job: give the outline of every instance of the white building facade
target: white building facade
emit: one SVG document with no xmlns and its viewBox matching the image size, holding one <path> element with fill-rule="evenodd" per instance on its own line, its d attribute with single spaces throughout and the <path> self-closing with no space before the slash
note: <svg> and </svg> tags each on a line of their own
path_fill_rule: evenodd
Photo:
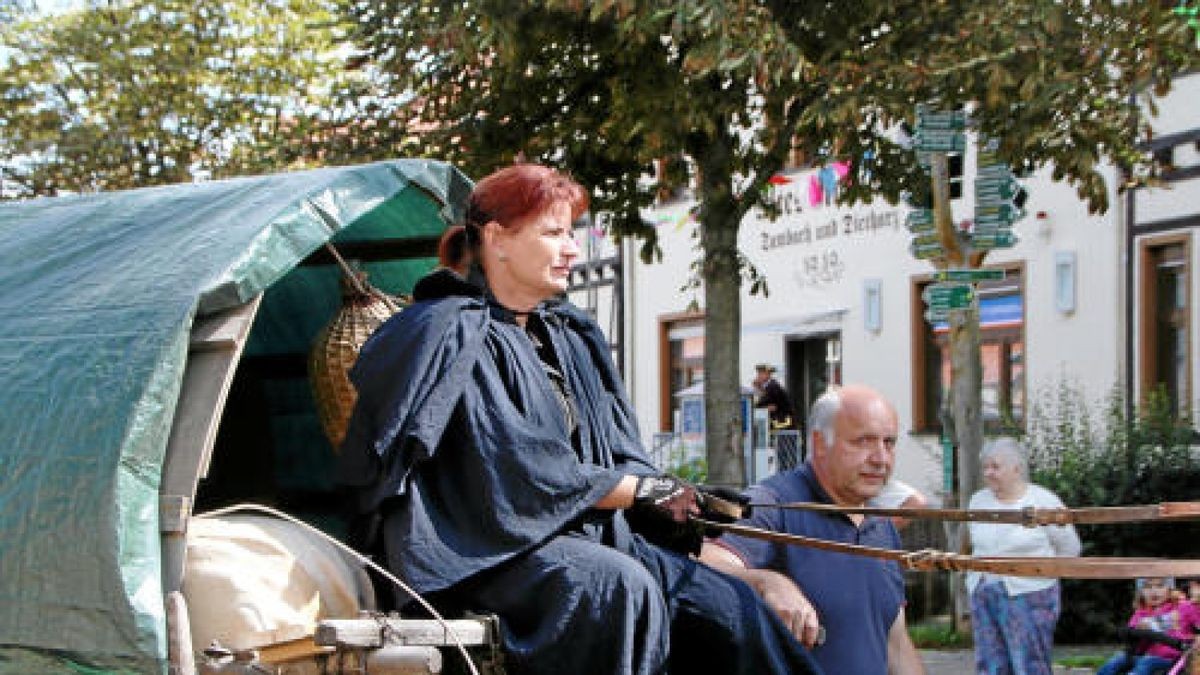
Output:
<svg viewBox="0 0 1200 675">
<path fill-rule="evenodd" d="M 1127 378 L 1140 397 L 1155 386 L 1164 389 L 1178 414 L 1194 415 L 1198 402 L 1194 385 L 1197 373 L 1195 356 L 1199 347 L 1195 318 L 1198 308 L 1196 270 L 1200 261 L 1194 240 L 1200 226 L 1200 114 L 1195 105 L 1200 89 L 1200 73 L 1181 79 L 1172 93 L 1160 107 L 1154 123 L 1155 135 L 1147 144 L 1161 166 L 1160 185 L 1131 191 L 1123 203 L 1125 220 L 1129 224 L 1124 245 L 1126 256 L 1120 261 L 1125 280 L 1123 355 Z"/>
<path fill-rule="evenodd" d="M 1020 239 L 1014 247 L 990 251 L 983 265 L 1005 271 L 1005 279 L 982 284 L 979 289 L 984 365 L 984 418 L 991 433 L 1028 422 L 1030 406 L 1065 382 L 1099 403 L 1116 387 L 1133 386 L 1134 396 L 1162 381 L 1180 402 L 1180 411 L 1193 409 L 1197 335 L 1194 329 L 1196 248 L 1190 241 L 1200 219 L 1200 113 L 1184 101 L 1200 90 L 1200 76 L 1183 80 L 1156 122 L 1157 152 L 1172 154 L 1168 186 L 1118 194 L 1119 172 L 1106 170 L 1110 207 L 1104 215 L 1091 215 L 1069 185 L 1052 182 L 1046 169 L 1025 178 L 1027 216 L 1012 228 Z M 926 322 L 921 292 L 935 268 L 909 253 L 908 207 L 879 201 L 847 207 L 835 204 L 838 183 L 850 167 L 837 165 L 788 171 L 776 177 L 771 196 L 782 212 L 774 221 L 757 212 L 746 217 L 738 236 L 742 252 L 767 277 L 769 296 L 742 293 L 741 384 L 750 383 L 756 363 L 771 363 L 799 409 L 805 409 L 830 381 L 873 385 L 894 402 L 902 422 L 896 475 L 932 495 L 941 493 L 944 480 L 938 421 L 940 386 L 949 379 L 944 326 Z M 663 255 L 661 263 L 642 265 L 631 247 L 624 255 L 622 353 L 628 385 L 648 444 L 654 432 L 680 431 L 677 392 L 703 378 L 703 291 L 685 288 L 697 254 L 690 200 L 662 204 L 646 215 L 658 228 Z M 972 219 L 975 152 L 970 146 L 965 153 L 962 196 L 952 202 L 956 223 Z"/>
</svg>

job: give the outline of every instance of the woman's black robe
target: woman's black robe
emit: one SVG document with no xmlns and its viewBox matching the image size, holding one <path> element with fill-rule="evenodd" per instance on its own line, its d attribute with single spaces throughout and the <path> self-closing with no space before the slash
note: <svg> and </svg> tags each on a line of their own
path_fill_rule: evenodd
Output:
<svg viewBox="0 0 1200 675">
<path fill-rule="evenodd" d="M 632 534 L 619 511 L 591 509 L 627 475 L 657 473 L 641 446 L 636 422 L 599 327 L 570 303 L 545 303 L 529 317 L 548 337 L 578 422 L 572 434 L 561 401 L 530 339 L 511 312 L 450 272 L 437 272 L 418 283 L 416 303 L 388 321 L 368 341 L 350 375 L 359 396 L 340 455 L 339 481 L 356 489 L 362 513 L 384 513 L 383 530 L 389 568 L 420 593 L 434 593 L 500 616 L 510 672 L 521 673 L 652 673 L 683 669 L 689 661 L 705 672 L 740 673 L 809 672 L 807 655 L 747 587 L 685 557 L 659 548 Z"/>
</svg>

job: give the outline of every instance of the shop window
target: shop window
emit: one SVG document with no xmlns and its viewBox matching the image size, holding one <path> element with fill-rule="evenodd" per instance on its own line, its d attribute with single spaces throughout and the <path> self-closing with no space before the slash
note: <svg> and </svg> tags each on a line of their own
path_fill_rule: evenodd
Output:
<svg viewBox="0 0 1200 675">
<path fill-rule="evenodd" d="M 660 319 L 660 341 L 661 353 L 667 357 L 661 361 L 660 380 L 660 431 L 678 431 L 675 423 L 680 407 L 680 401 L 676 393 L 704 379 L 704 363 L 705 343 L 703 315 L 695 313 Z"/>
<path fill-rule="evenodd" d="M 982 415 L 985 431 L 995 433 L 1024 426 L 1026 410 L 1023 277 L 1020 268 L 1008 268 L 1004 280 L 979 283 L 978 288 L 980 319 L 980 345 L 982 372 Z M 914 354 L 914 430 L 938 434 L 941 429 L 940 415 L 943 403 L 951 385 L 951 361 L 948 324 L 944 322 L 929 323 L 924 318 L 925 307 L 920 297 L 921 292 L 929 282 L 925 280 L 914 285 L 914 339 L 918 347 Z"/>
<path fill-rule="evenodd" d="M 1144 242 L 1141 248 L 1140 378 L 1142 396 L 1159 388 L 1167 395 L 1173 414 L 1180 415 L 1190 414 L 1190 266 L 1189 241 L 1185 235 Z"/>
</svg>

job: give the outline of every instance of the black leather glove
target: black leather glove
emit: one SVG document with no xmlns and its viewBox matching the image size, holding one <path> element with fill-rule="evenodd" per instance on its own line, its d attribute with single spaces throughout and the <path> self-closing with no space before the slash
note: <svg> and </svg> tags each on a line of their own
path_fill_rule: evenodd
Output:
<svg viewBox="0 0 1200 675">
<path fill-rule="evenodd" d="M 633 507 L 655 509 L 662 512 L 666 517 L 677 523 L 686 523 L 689 516 L 700 516 L 700 504 L 695 487 L 673 476 L 664 474 L 660 476 L 638 476 L 637 487 L 633 494 Z"/>
<path fill-rule="evenodd" d="M 750 498 L 740 491 L 732 488 L 717 486 L 699 485 L 695 487 L 699 493 L 699 500 L 702 518 L 723 523 L 732 523 L 751 516 Z"/>
<path fill-rule="evenodd" d="M 632 528 L 652 543 L 685 554 L 698 554 L 702 544 L 704 533 L 700 525 L 690 520 L 690 516 L 697 516 L 702 513 L 695 487 L 675 477 L 666 474 L 654 476 L 638 476 L 633 505 L 626 511 L 625 515 Z"/>
</svg>

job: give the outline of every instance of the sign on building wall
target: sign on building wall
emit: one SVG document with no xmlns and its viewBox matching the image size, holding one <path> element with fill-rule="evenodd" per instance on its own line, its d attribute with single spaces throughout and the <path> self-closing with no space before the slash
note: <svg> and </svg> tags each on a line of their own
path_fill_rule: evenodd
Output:
<svg viewBox="0 0 1200 675">
<path fill-rule="evenodd" d="M 751 248 L 772 256 L 785 254 L 789 257 L 795 282 L 802 288 L 819 288 L 838 283 L 851 274 L 853 262 L 847 254 L 845 247 L 883 234 L 902 231 L 906 209 L 885 204 L 861 204 L 850 207 L 837 204 L 841 186 L 853 168 L 848 162 L 835 162 L 823 167 L 799 173 L 773 177 L 766 200 L 779 216 L 772 221 L 763 209 L 752 215 L 747 228 L 752 234 Z"/>
</svg>

